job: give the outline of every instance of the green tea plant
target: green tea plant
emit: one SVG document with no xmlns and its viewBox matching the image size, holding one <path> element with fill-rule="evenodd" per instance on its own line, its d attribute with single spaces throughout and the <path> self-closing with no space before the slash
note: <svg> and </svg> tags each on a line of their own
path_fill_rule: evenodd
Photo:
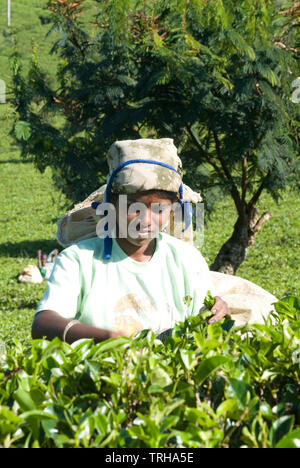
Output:
<svg viewBox="0 0 300 468">
<path fill-rule="evenodd" d="M 115 448 L 236 447 L 300 447 L 300 377 L 299 373 L 300 313 L 300 299 L 288 296 L 276 304 L 276 313 L 272 313 L 263 325 L 255 324 L 236 328 L 229 318 L 210 326 L 202 315 L 189 318 L 175 326 L 169 336 L 159 339 L 151 331 L 145 331 L 133 339 L 121 338 L 106 341 L 95 345 L 92 340 L 80 340 L 70 345 L 59 341 L 35 340 L 27 347 L 16 341 L 0 357 L 0 445 L 4 447 L 111 447 Z"/>
</svg>

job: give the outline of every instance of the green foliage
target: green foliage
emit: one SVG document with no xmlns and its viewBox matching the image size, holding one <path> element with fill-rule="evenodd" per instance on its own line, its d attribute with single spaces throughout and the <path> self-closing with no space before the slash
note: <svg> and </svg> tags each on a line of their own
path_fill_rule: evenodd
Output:
<svg viewBox="0 0 300 468">
<path fill-rule="evenodd" d="M 63 343 L 57 338 L 50 342 L 43 340 L 33 340 L 30 346 L 22 346 L 16 340 L 0 358 L 0 444 L 5 447 L 111 447 L 154 448 L 171 447 L 300 447 L 299 380 L 300 300 L 289 296 L 276 305 L 277 313 L 266 321 L 265 325 L 255 325 L 236 328 L 225 320 L 210 326 L 202 316 L 187 319 L 174 328 L 171 335 L 162 342 L 151 332 L 144 331 L 134 339 L 121 338 L 94 345 L 92 340 L 80 340 L 70 345 Z"/>
<path fill-rule="evenodd" d="M 34 312 L 46 288 L 46 284 L 35 285 L 29 284 L 19 285 L 16 279 L 19 272 L 28 264 L 36 264 L 36 251 L 40 248 L 47 253 L 58 246 L 55 240 L 56 220 L 66 212 L 65 199 L 53 185 L 49 167 L 42 175 L 35 169 L 32 161 L 25 162 L 21 159 L 19 148 L 15 146 L 9 132 L 13 117 L 12 107 L 8 104 L 0 106 L 0 288 L 1 292 L 0 305 L 0 338 L 8 344 L 14 337 L 29 344 L 31 325 Z M 298 273 L 300 267 L 298 254 L 300 221 L 297 215 L 299 208 L 299 198 L 297 192 L 285 192 L 277 205 L 268 196 L 262 195 L 260 210 L 271 209 L 273 216 L 262 231 L 257 241 L 257 249 L 251 250 L 239 273 L 243 277 L 265 288 L 277 297 L 300 294 L 300 279 Z M 214 213 L 208 219 L 206 210 L 205 241 L 201 251 L 207 261 L 211 262 L 220 247 L 230 233 L 234 220 L 234 208 L 228 198 L 223 198 L 218 204 Z"/>
<path fill-rule="evenodd" d="M 30 124 L 26 122 L 20 121 L 16 124 L 15 129 L 15 133 L 18 140 L 25 140 L 25 141 L 29 140 L 29 139 L 31 135 L 31 131 Z"/>
<path fill-rule="evenodd" d="M 274 39 L 281 33 L 285 20 L 272 0 L 214 1 L 139 1 L 110 0 L 105 2 L 68 1 L 59 3 L 48 0 L 48 7 L 52 12 L 52 31 L 60 36 L 51 50 L 57 55 L 57 88 L 51 88 L 46 74 L 41 71 L 37 59 L 33 60 L 28 79 L 24 80 L 20 66 L 13 71 L 17 106 L 20 121 L 30 123 L 30 138 L 17 137 L 22 145 L 24 155 L 32 155 L 37 166 L 42 170 L 49 165 L 55 169 L 55 181 L 73 201 L 79 201 L 103 182 L 107 171 L 104 155 L 113 140 L 136 138 L 147 136 L 171 136 L 180 148 L 182 157 L 188 169 L 185 175 L 187 181 L 204 191 L 210 203 L 221 190 L 232 194 L 239 214 L 255 194 L 260 195 L 259 187 L 266 189 L 275 197 L 297 173 L 296 154 L 298 109 L 291 101 L 291 82 L 299 73 L 299 66 L 291 50 L 280 47 Z M 60 116 L 60 125 L 53 124 L 53 116 Z M 15 55 L 15 63 L 20 63 Z"/>
<path fill-rule="evenodd" d="M 299 3 L 295 0 L 291 1 L 281 0 L 279 4 L 281 11 L 281 19 L 278 19 L 278 23 L 280 24 L 281 28 L 281 33 L 278 39 L 280 41 L 279 43 L 282 48 L 289 48 L 293 51 L 295 55 L 300 56 L 300 52 L 299 48 L 300 44 L 300 39 L 298 30 L 300 23 L 300 8 Z"/>
<path fill-rule="evenodd" d="M 208 291 L 208 293 L 204 301 L 204 305 L 208 308 L 207 309 L 211 310 L 214 304 L 214 297 L 212 295 L 210 291 Z"/>
<path fill-rule="evenodd" d="M 52 13 L 52 30 L 60 37 L 54 42 L 52 50 L 58 61 L 56 72 L 57 86 L 52 86 L 34 51 L 29 72 L 25 79 L 17 51 L 13 54 L 12 62 L 16 115 L 15 135 L 22 148 L 23 157 L 31 156 L 37 168 L 42 171 L 50 165 L 57 186 L 73 201 L 78 202 L 106 181 L 107 169 L 105 154 L 114 140 L 148 137 L 173 137 L 185 167 L 184 181 L 203 194 L 207 209 L 211 210 L 215 201 L 225 194 L 232 197 L 238 217 L 233 235 L 223 247 L 211 267 L 219 271 L 226 269 L 234 274 L 246 257 L 248 249 L 268 216 L 260 219 L 256 210 L 257 203 L 263 191 L 268 191 L 276 201 L 288 185 L 299 186 L 299 107 L 291 97 L 294 92 L 292 84 L 300 72 L 299 63 L 292 47 L 282 47 L 280 39 L 286 20 L 273 0 L 243 0 L 235 3 L 229 0 L 195 1 L 110 0 L 105 2 L 91 2 L 95 9 L 90 9 L 90 3 L 69 0 L 59 3 L 48 0 L 48 7 Z"/>
<path fill-rule="evenodd" d="M 299 447 L 299 313 L 296 299 L 291 298 L 278 305 L 278 319 L 274 325 L 251 327 L 239 331 L 220 324 L 208 325 L 204 321 L 181 324 L 163 344 L 150 334 L 139 340 L 103 343 L 101 349 L 88 341 L 70 346 L 58 342 L 30 341 L 30 327 L 34 311 L 46 285 L 18 285 L 15 276 L 28 263 L 36 263 L 35 252 L 40 247 L 47 251 L 55 247 L 55 222 L 64 212 L 60 193 L 53 187 L 49 168 L 42 175 L 36 172 L 30 159 L 23 163 L 9 133 L 13 113 L 9 106 L 0 106 L 0 196 L 0 249 L 0 320 L 0 446 L 15 446 L 135 446 L 260 446 Z M 256 282 L 280 297 L 286 293 L 299 295 L 299 216 L 299 200 L 297 192 L 286 192 L 277 207 L 268 196 L 261 196 L 262 209 L 271 207 L 274 215 L 258 239 L 258 248 L 250 253 L 248 260 L 241 268 L 241 276 Z M 208 223 L 203 251 L 207 260 L 212 260 L 215 253 L 230 232 L 234 218 L 234 209 L 223 192 L 216 209 Z M 32 100 L 30 110 L 38 116 L 30 125 L 50 120 L 55 129 L 62 129 L 65 119 L 59 103 L 44 101 L 44 90 L 40 98 Z M 19 46 L 23 64 L 30 46 L 27 15 L 33 2 L 27 0 L 17 5 L 25 24 L 18 26 L 23 33 Z M 183 38 L 178 30 L 179 45 L 184 50 L 188 41 L 192 72 L 193 48 L 199 47 L 203 55 L 219 64 L 218 49 L 211 50 L 203 43 Z M 109 121 L 115 126 L 128 118 L 130 126 L 143 111 L 129 98 L 126 112 L 117 119 L 116 110 L 111 108 L 112 121 L 107 120 L 106 127 L 110 132 Z M 170 81 L 174 72 L 172 64 L 156 70 L 158 75 L 153 77 L 158 95 Z M 157 55 L 164 54 L 165 64 L 173 58 L 163 46 L 164 40 L 149 29 L 148 42 L 143 43 L 146 52 L 155 41 Z M 40 47 L 39 64 L 52 74 L 57 58 L 49 57 Z M 215 15 L 212 8 L 208 19 L 213 28 L 214 22 L 225 30 L 232 17 Z M 59 70 L 66 83 L 77 80 L 72 69 L 67 70 L 67 59 L 61 59 Z M 103 116 L 95 112 L 96 124 L 91 119 L 89 130 L 78 136 L 94 141 L 95 129 Z M 250 58 L 244 69 L 250 69 L 253 44 L 249 39 L 250 50 L 244 44 L 238 45 L 241 55 Z M 107 90 L 117 61 L 116 56 L 110 75 L 103 72 L 102 89 Z M 56 145 L 57 155 L 63 159 L 69 141 L 63 139 L 64 146 Z M 97 184 L 101 181 L 99 154 L 103 155 L 101 148 L 95 161 Z M 255 14 L 246 29 L 248 34 L 254 34 L 257 23 Z M 233 37 L 219 44 L 230 49 L 237 39 Z M 94 183 L 88 173 L 85 189 L 89 194 Z M 50 161 L 46 149 L 41 164 L 37 166 L 45 168 Z M 2 66 L 5 56 L 0 54 L 1 71 L 9 75 L 7 65 Z M 134 88 L 131 74 L 120 78 Z M 224 87 L 230 89 L 227 74 L 215 78 L 224 80 Z M 54 136 L 42 141 L 51 150 Z M 103 52 L 101 65 L 105 72 L 110 60 L 105 61 Z M 30 21 L 30 36 L 35 31 L 34 17 Z M 201 177 L 210 177 L 202 163 Z M 77 162 L 70 149 L 69 164 Z M 69 181 L 73 182 L 67 166 L 63 166 Z M 211 177 L 209 187 L 215 190 L 215 177 Z M 27 113 L 16 117 L 27 123 Z M 141 136 L 147 136 L 146 127 L 140 127 Z M 32 82 L 39 77 L 37 70 L 31 76 Z M 119 91 L 110 88 L 110 99 Z M 24 154 L 31 158 L 32 154 L 25 147 Z M 118 4 L 116 0 L 112 11 L 117 12 Z M 118 13 L 120 20 L 124 16 L 122 8 Z M 270 10 L 258 13 L 264 18 Z M 145 60 L 151 66 L 153 55 Z M 218 2 L 220 10 L 227 2 Z M 101 100 L 101 91 L 93 95 Z M 3 356 L 3 341 L 7 351 Z M 116 18 L 112 15 L 110 28 Z M 19 71 L 17 59 L 14 70 Z M 270 73 L 269 80 L 277 79 Z M 244 30 L 238 31 L 244 39 Z M 154 109 L 150 99 L 149 109 Z M 220 94 L 226 90 L 220 86 Z"/>
<path fill-rule="evenodd" d="M 9 104 L 0 106 L 0 288 L 1 292 L 0 301 L 0 340 L 9 343 L 13 336 L 23 342 L 29 342 L 33 314 L 46 288 L 46 282 L 42 284 L 18 284 L 17 276 L 27 264 L 37 264 L 36 252 L 39 248 L 48 253 L 55 248 L 60 248 L 55 239 L 57 219 L 66 212 L 66 202 L 64 196 L 54 187 L 49 167 L 43 174 L 36 170 L 31 160 L 23 161 L 19 149 L 15 144 L 9 132 L 14 118 L 13 107 Z"/>
<path fill-rule="evenodd" d="M 300 266 L 300 259 L 297 252 L 300 248 L 299 234 L 300 230 L 300 219 L 297 214 L 300 209 L 300 202 L 298 192 L 287 190 L 281 196 L 276 204 L 269 194 L 263 194 L 257 206 L 261 212 L 268 210 L 273 214 L 272 218 L 265 224 L 255 242 L 255 248 L 250 249 L 246 260 L 239 268 L 237 275 L 257 284 L 270 292 L 278 298 L 287 295 L 300 295 L 300 279 L 298 273 Z M 235 208 L 232 200 L 227 197 L 223 197 L 216 205 L 215 209 L 209 216 L 206 208 L 205 213 L 205 229 L 204 242 L 201 251 L 208 263 L 212 262 L 221 246 L 231 234 L 235 216 Z"/>
<path fill-rule="evenodd" d="M 55 71 L 57 61 L 55 57 L 49 55 L 49 51 L 51 47 L 51 39 L 45 37 L 49 28 L 50 13 L 45 10 L 45 3 L 38 0 L 14 0 L 11 4 L 11 28 L 7 27 L 7 17 L 6 13 L 7 2 L 3 1 L 0 6 L 0 77 L 5 80 L 7 87 L 7 100 L 12 99 L 12 79 L 10 67 L 10 57 L 14 50 L 16 37 L 20 38 L 18 48 L 24 71 L 28 73 L 30 62 L 31 53 L 35 43 L 39 41 L 39 49 L 40 65 L 47 70 L 47 77 L 51 83 L 55 83 Z"/>
<path fill-rule="evenodd" d="M 290 299 L 282 305 L 280 324 L 268 328 L 267 333 L 258 328 L 247 330 L 248 339 L 242 340 L 244 333 L 229 329 L 230 323 L 209 325 L 205 321 L 182 324 L 163 345 L 150 335 L 148 343 L 142 340 L 116 342 L 116 348 L 109 348 L 114 342 L 103 343 L 99 355 L 91 342 L 86 342 L 87 355 L 79 343 L 71 347 L 60 342 L 30 341 L 30 332 L 33 314 L 47 285 L 19 285 L 16 280 L 17 273 L 28 263 L 36 263 L 36 250 L 40 247 L 47 252 L 55 247 L 56 219 L 64 213 L 63 200 L 52 184 L 50 171 L 41 174 L 34 169 L 32 162 L 23 162 L 17 149 L 7 135 L 12 116 L 11 108 L 7 105 L 0 107 L 0 204 L 0 290 L 0 446 L 89 446 L 95 444 L 109 446 L 130 444 L 172 446 L 202 446 L 271 445 L 279 437 L 278 447 L 293 447 L 299 445 L 299 409 L 299 374 L 296 361 L 299 332 L 295 332 L 295 299 Z M 257 254 L 253 251 L 243 266 L 243 276 L 256 282 L 280 297 L 286 292 L 299 295 L 298 263 L 299 219 L 296 215 L 299 204 L 297 193 L 285 194 L 278 206 L 263 197 L 261 201 L 274 209 L 274 216 L 263 232 Z M 209 261 L 230 231 L 229 219 L 233 222 L 234 208 L 224 199 L 208 222 L 203 252 Z M 239 398 L 247 402 L 238 386 L 244 385 L 228 379 L 242 381 L 252 389 L 260 400 L 258 413 L 254 410 L 240 422 Z M 5 344 L 6 356 L 2 355 Z M 284 325 L 286 319 L 292 323 Z"/>
</svg>

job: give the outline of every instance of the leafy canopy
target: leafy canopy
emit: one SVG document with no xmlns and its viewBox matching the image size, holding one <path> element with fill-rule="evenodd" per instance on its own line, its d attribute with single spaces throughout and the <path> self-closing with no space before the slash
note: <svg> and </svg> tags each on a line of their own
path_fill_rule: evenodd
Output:
<svg viewBox="0 0 300 468">
<path fill-rule="evenodd" d="M 186 169 L 186 181 L 206 192 L 210 199 L 221 190 L 231 194 L 239 211 L 245 201 L 258 198 L 262 188 L 269 190 L 275 196 L 298 170 L 296 141 L 298 108 L 291 100 L 291 83 L 300 70 L 293 52 L 277 45 L 286 17 L 278 14 L 273 0 L 242 0 L 238 2 L 227 0 L 168 0 L 113 0 L 89 2 L 89 11 L 84 1 L 73 2 L 69 0 L 57 2 L 51 0 L 47 4 L 53 14 L 53 26 L 50 32 L 59 31 L 60 37 L 51 50 L 59 56 L 57 71 L 58 87 L 50 87 L 46 73 L 40 70 L 35 53 L 27 81 L 23 78 L 17 56 L 13 60 L 18 121 L 16 127 L 16 135 L 22 145 L 24 155 L 31 155 L 41 171 L 48 165 L 53 168 L 56 181 L 73 200 L 78 201 L 104 182 L 107 168 L 104 156 L 111 143 L 118 139 L 171 136 L 179 147 Z M 91 2 L 95 8 L 94 18 L 89 14 Z"/>
</svg>

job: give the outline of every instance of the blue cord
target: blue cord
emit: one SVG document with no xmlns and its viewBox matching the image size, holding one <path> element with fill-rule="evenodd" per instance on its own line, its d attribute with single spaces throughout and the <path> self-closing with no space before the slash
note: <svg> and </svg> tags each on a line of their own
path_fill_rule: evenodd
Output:
<svg viewBox="0 0 300 468">
<path fill-rule="evenodd" d="M 122 169 L 128 165 L 135 163 L 142 163 L 153 164 L 168 168 L 169 169 L 177 173 L 179 172 L 171 166 L 161 162 L 152 160 L 142 159 L 136 159 L 132 160 L 126 161 L 116 168 L 112 173 L 109 179 L 106 190 L 105 195 L 105 202 L 108 202 L 112 183 L 115 177 Z M 182 201 L 183 195 L 183 184 L 181 184 L 179 190 L 180 196 Z"/>
</svg>

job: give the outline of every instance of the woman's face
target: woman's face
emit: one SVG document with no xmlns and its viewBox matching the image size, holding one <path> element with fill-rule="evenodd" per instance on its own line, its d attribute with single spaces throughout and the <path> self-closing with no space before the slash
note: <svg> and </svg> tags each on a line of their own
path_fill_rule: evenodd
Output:
<svg viewBox="0 0 300 468">
<path fill-rule="evenodd" d="M 154 237 L 168 224 L 172 206 L 172 201 L 163 194 L 154 192 L 140 192 L 139 194 L 127 195 L 127 204 L 124 206 L 125 197 L 120 197 L 116 207 L 117 222 L 118 228 L 118 237 L 126 238 L 127 242 L 136 246 L 148 245 Z"/>
</svg>

